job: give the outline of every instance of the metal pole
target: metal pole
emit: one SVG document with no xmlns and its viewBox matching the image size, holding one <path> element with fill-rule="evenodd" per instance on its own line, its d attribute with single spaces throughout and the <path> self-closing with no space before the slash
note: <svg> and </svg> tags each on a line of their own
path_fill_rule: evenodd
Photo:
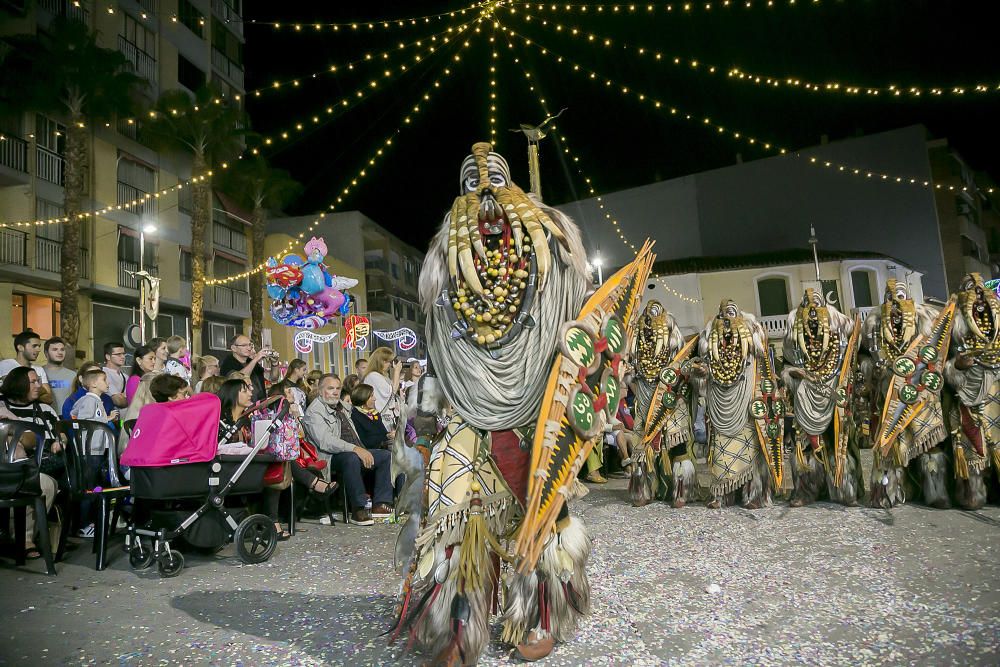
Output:
<svg viewBox="0 0 1000 667">
<path fill-rule="evenodd" d="M 814 258 L 814 264 L 816 279 L 816 281 L 820 281 L 820 266 L 819 264 L 817 247 L 818 243 L 814 227 L 811 224 L 810 229 L 810 237 L 808 242 L 812 247 Z"/>
<path fill-rule="evenodd" d="M 541 200 L 540 170 L 539 159 L 539 146 L 537 142 L 529 142 L 528 149 L 529 172 L 530 190 Z"/>
<path fill-rule="evenodd" d="M 140 338 L 141 344 L 145 344 L 146 340 L 145 311 L 144 313 L 145 295 L 145 281 L 139 275 L 139 290 L 140 294 L 139 309 L 139 316 Z M 140 245 L 139 268 L 139 273 L 143 272 L 144 240 L 144 234 L 142 228 L 140 228 Z"/>
</svg>

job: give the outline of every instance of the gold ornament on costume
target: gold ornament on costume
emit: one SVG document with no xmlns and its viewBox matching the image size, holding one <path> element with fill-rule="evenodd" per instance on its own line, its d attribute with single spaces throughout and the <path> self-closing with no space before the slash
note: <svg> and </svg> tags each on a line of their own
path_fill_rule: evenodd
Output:
<svg viewBox="0 0 1000 667">
<path fill-rule="evenodd" d="M 975 357 L 978 362 L 992 367 L 1000 364 L 1000 301 L 995 293 L 984 285 L 981 275 L 972 271 L 963 278 L 958 296 L 958 306 L 969 329 L 969 335 L 963 342 L 964 353 Z"/>
<path fill-rule="evenodd" d="M 514 328 L 522 311 L 526 311 L 536 293 L 543 291 L 552 260 L 546 232 L 565 245 L 565 237 L 556 224 L 517 186 L 511 182 L 509 168 L 504 158 L 491 150 L 491 143 L 481 142 L 473 145 L 472 154 L 463 161 L 461 173 L 462 194 L 455 199 L 449 216 L 448 269 L 451 280 L 449 298 L 467 337 L 480 346 L 499 347 Z"/>
<path fill-rule="evenodd" d="M 887 356 L 895 357 L 903 353 L 917 333 L 916 324 L 916 305 L 909 297 L 905 283 L 890 278 L 886 284 L 883 303 L 881 307 L 880 327 L 878 333 L 880 346 L 887 350 Z"/>
<path fill-rule="evenodd" d="M 635 363 L 637 373 L 645 380 L 651 382 L 656 380 L 661 369 L 669 363 L 673 352 L 670 347 L 670 336 L 671 330 L 668 312 L 658 300 L 651 300 L 646 306 L 640 319 L 637 336 L 636 359 Z"/>
<path fill-rule="evenodd" d="M 709 338 L 709 357 L 708 361 L 713 380 L 723 386 L 730 386 L 742 375 L 750 353 L 752 337 L 751 330 L 736 304 L 731 300 L 723 300 L 720 305 L 719 312 L 713 323 Z"/>
<path fill-rule="evenodd" d="M 803 366 L 808 371 L 822 378 L 832 375 L 838 368 L 837 363 L 840 356 L 840 335 L 831 329 L 829 311 L 819 294 L 813 288 L 807 288 L 794 320 L 793 329 L 797 345 L 804 358 Z"/>
</svg>

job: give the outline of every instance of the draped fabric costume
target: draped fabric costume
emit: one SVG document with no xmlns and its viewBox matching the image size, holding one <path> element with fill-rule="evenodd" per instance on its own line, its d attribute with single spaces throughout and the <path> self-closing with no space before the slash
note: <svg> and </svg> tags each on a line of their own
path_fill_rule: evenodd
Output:
<svg viewBox="0 0 1000 667">
<path fill-rule="evenodd" d="M 785 364 L 782 375 L 793 409 L 795 465 L 794 469 L 795 489 L 792 504 L 798 506 L 816 500 L 825 486 L 831 500 L 849 505 L 857 504 L 861 481 L 857 453 L 849 440 L 849 387 L 858 336 L 852 336 L 855 325 L 834 307 L 826 304 L 818 292 L 810 288 L 805 290 L 801 305 L 789 314 L 783 349 Z"/>
<path fill-rule="evenodd" d="M 508 548 L 524 515 L 530 484 L 533 433 L 564 324 L 579 314 L 589 283 L 579 229 L 565 216 L 514 186 L 506 161 L 486 143 L 477 143 L 461 167 L 461 193 L 432 242 L 420 278 L 421 303 L 428 317 L 427 334 L 432 369 L 440 389 L 456 412 L 432 447 L 418 527 L 400 535 L 403 543 L 397 553 L 405 574 L 394 637 L 405 635 L 434 655 L 433 664 L 475 664 L 490 637 L 489 614 L 500 613 L 504 621 L 503 640 L 515 645 L 524 657 L 539 657 L 572 634 L 577 621 L 589 608 L 589 587 L 584 570 L 591 540 L 581 522 L 562 510 L 537 560 L 527 572 L 503 572 L 502 561 L 515 562 Z"/>
<path fill-rule="evenodd" d="M 734 301 L 722 301 L 718 313 L 701 334 L 698 342 L 699 354 L 706 362 L 704 386 L 709 452 L 709 465 L 712 478 L 710 507 L 719 507 L 729 493 L 742 489 L 742 504 L 748 507 L 759 507 L 768 503 L 775 481 L 779 486 L 783 467 L 781 437 L 784 407 L 766 350 L 766 333 L 753 315 L 740 310 Z"/>
<path fill-rule="evenodd" d="M 685 343 L 674 318 L 658 300 L 650 300 L 639 319 L 633 354 L 634 366 L 635 418 L 629 489 L 632 505 L 643 506 L 653 499 L 672 500 L 677 507 L 683 506 L 690 498 L 696 482 L 695 470 L 689 447 L 693 440 L 691 390 L 688 375 L 690 364 L 686 358 L 676 359 Z"/>
<path fill-rule="evenodd" d="M 995 474 L 1000 474 L 1000 301 L 992 290 L 985 286 L 979 273 L 970 273 L 963 278 L 957 295 L 958 305 L 952 332 L 951 356 L 945 367 L 945 378 L 954 391 L 954 400 L 948 410 L 948 420 L 952 438 L 956 484 L 956 500 L 964 509 L 978 509 L 985 503 L 987 491 L 984 476 L 991 465 Z"/>
<path fill-rule="evenodd" d="M 939 393 L 926 392 L 922 408 L 892 442 L 890 451 L 883 457 L 880 447 L 875 447 L 870 500 L 873 506 L 888 507 L 905 502 L 905 474 L 907 465 L 914 461 L 921 480 L 923 501 L 929 505 L 942 508 L 949 506 L 946 479 L 947 462 L 944 453 L 938 446 L 947 436 Z M 871 432 L 878 431 L 878 418 L 885 403 L 898 360 L 902 359 L 917 336 L 929 337 L 937 314 L 932 308 L 924 304 L 915 304 L 910 297 L 905 283 L 891 279 L 886 284 L 882 306 L 870 313 L 864 323 L 862 343 L 871 358 L 871 364 L 865 369 L 870 372 L 874 398 L 871 404 L 879 410 L 870 417 L 874 422 Z"/>
</svg>

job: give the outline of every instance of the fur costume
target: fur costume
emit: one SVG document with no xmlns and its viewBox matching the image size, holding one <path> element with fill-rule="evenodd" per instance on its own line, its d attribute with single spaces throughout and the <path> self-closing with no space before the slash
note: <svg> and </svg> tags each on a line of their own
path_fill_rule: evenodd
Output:
<svg viewBox="0 0 1000 667">
<path fill-rule="evenodd" d="M 818 499 L 824 489 L 831 500 L 848 505 L 856 504 L 859 496 L 861 481 L 856 452 L 851 451 L 850 442 L 843 434 L 847 434 L 847 396 L 844 365 L 850 362 L 853 325 L 850 319 L 825 302 L 820 294 L 812 289 L 806 289 L 800 306 L 788 315 L 788 327 L 783 346 L 785 365 L 782 375 L 793 409 L 794 438 L 793 443 L 796 463 L 793 467 L 795 482 L 793 505 L 807 504 Z"/>
<path fill-rule="evenodd" d="M 775 465 L 780 470 L 781 424 L 784 413 L 783 401 L 777 397 L 777 390 L 766 349 L 766 333 L 752 314 L 741 311 L 732 300 L 722 302 L 717 316 L 706 327 L 698 339 L 699 355 L 707 363 L 698 371 L 706 376 L 703 384 L 709 452 L 708 460 L 712 477 L 710 506 L 719 507 L 734 492 L 741 491 L 743 506 L 759 507 L 769 503 L 774 473 L 770 473 L 764 434 L 773 426 L 778 444 Z M 764 419 L 769 419 L 763 429 L 758 425 Z M 759 406 L 765 406 L 765 414 L 760 414 Z"/>
<path fill-rule="evenodd" d="M 634 363 L 635 421 L 635 447 L 631 455 L 629 490 L 633 506 L 643 506 L 653 499 L 670 500 L 679 508 L 689 501 L 696 483 L 690 447 L 693 440 L 691 389 L 686 376 L 677 368 L 674 375 L 664 378 L 671 385 L 668 395 L 659 386 L 662 372 L 669 367 L 684 345 L 684 339 L 674 318 L 658 300 L 651 300 L 646 305 L 638 324 L 633 354 Z M 654 397 L 663 411 L 656 425 L 652 424 Z"/>
<path fill-rule="evenodd" d="M 490 638 L 490 613 L 500 613 L 504 620 L 503 640 L 523 648 L 568 639 L 590 603 L 585 568 L 591 541 L 583 524 L 563 511 L 533 570 L 502 575 L 502 562 L 512 560 L 508 546 L 523 515 L 531 461 L 531 441 L 563 324 L 578 315 L 589 284 L 580 232 L 570 219 L 514 186 L 506 161 L 486 143 L 477 143 L 461 167 L 460 193 L 430 247 L 420 277 L 421 304 L 428 317 L 427 332 L 432 369 L 442 394 L 455 412 L 432 447 L 419 519 L 401 592 L 394 637 L 404 633 L 433 656 L 433 664 L 475 664 Z"/>
<path fill-rule="evenodd" d="M 979 509 L 986 502 L 986 470 L 992 466 L 995 474 L 1000 473 L 1000 300 L 993 291 L 985 287 L 979 273 L 970 273 L 963 278 L 958 295 L 958 310 L 952 330 L 951 356 L 945 367 L 945 379 L 954 391 L 954 398 L 948 410 L 955 468 L 956 499 L 964 509 Z"/>
<path fill-rule="evenodd" d="M 906 497 L 906 466 L 921 477 L 920 486 L 924 503 L 941 509 L 949 504 L 945 481 L 946 469 L 938 446 L 947 436 L 939 394 L 928 392 L 923 408 L 893 442 L 891 449 L 885 456 L 876 448 L 870 488 L 870 502 L 873 506 L 887 508 L 904 502 Z M 864 322 L 862 343 L 871 358 L 870 374 L 874 391 L 873 412 L 876 421 L 881 413 L 893 374 L 894 363 L 918 336 L 930 336 L 937 311 L 924 304 L 916 304 L 910 299 L 905 283 L 890 279 L 885 286 L 883 303 L 879 309 L 872 310 Z"/>
</svg>

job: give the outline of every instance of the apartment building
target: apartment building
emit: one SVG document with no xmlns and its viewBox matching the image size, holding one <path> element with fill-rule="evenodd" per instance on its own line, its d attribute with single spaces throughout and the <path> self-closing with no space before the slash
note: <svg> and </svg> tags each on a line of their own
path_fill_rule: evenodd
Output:
<svg viewBox="0 0 1000 667">
<path fill-rule="evenodd" d="M 142 199 L 140 203 L 87 219 L 83 224 L 80 306 L 81 326 L 77 357 L 89 357 L 108 340 L 122 339 L 126 329 L 138 321 L 138 285 L 132 273 L 141 266 L 160 279 L 160 313 L 155 322 L 149 322 L 146 335 L 190 335 L 191 273 L 190 189 L 144 200 L 144 195 L 156 193 L 192 176 L 189 160 L 157 152 L 139 142 L 139 120 L 123 119 L 91 130 L 91 153 L 86 208 L 93 211 Z M 41 0 L 32 2 L 7 1 L 0 5 L 0 37 L 46 30 L 56 15 L 83 22 L 96 34 L 99 46 L 120 50 L 149 85 L 146 92 L 149 104 L 167 90 L 194 91 L 208 80 L 227 98 L 245 92 L 242 59 L 244 42 L 240 0 L 115 0 L 110 2 Z M 59 333 L 59 262 L 63 229 L 57 224 L 27 228 L 4 227 L 2 222 L 56 218 L 63 215 L 63 118 L 30 113 L 14 118 L 0 118 L 0 299 L 0 357 L 12 354 L 9 335 L 30 327 L 43 337 Z M 221 195 L 213 195 L 213 221 L 206 240 L 210 255 L 206 273 L 220 278 L 246 270 L 250 253 L 247 215 Z M 248 285 L 243 281 L 207 289 L 203 350 L 213 341 L 241 329 L 249 313 Z"/>
</svg>

